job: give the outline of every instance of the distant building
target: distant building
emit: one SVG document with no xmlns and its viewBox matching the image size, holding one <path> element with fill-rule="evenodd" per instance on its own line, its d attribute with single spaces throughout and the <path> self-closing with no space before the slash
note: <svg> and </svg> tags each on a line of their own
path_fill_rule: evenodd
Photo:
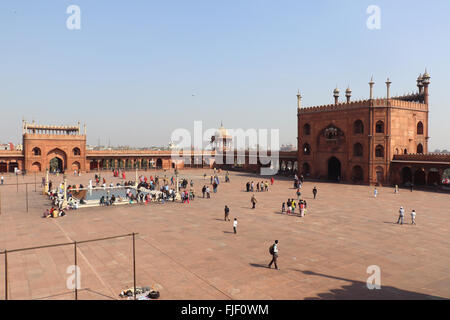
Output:
<svg viewBox="0 0 450 320">
<path fill-rule="evenodd" d="M 15 145 L 10 142 L 11 143 L 0 144 L 0 150 L 8 151 L 15 150 L 14 146 Z"/>
<path fill-rule="evenodd" d="M 280 151 L 296 151 L 296 147 L 294 145 L 290 144 L 283 144 L 282 146 L 281 144 Z"/>
</svg>

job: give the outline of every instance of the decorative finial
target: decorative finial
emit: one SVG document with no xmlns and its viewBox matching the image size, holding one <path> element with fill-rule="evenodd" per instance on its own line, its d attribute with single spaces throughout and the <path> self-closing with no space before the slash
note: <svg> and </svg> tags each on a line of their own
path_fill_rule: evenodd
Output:
<svg viewBox="0 0 450 320">
<path fill-rule="evenodd" d="M 300 93 L 300 91 L 298 88 L 297 99 L 297 108 L 300 109 L 301 107 L 301 99 L 302 97 Z"/>
<path fill-rule="evenodd" d="M 336 87 L 333 92 L 335 94 L 339 94 L 340 92 L 336 84 Z"/>
</svg>

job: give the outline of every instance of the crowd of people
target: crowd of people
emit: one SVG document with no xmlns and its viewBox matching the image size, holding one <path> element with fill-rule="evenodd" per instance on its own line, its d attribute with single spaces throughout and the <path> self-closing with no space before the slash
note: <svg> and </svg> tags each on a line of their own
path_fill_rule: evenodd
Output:
<svg viewBox="0 0 450 320">
<path fill-rule="evenodd" d="M 267 181 L 265 181 L 257 182 L 255 186 L 255 184 L 254 181 L 248 181 L 246 184 L 246 192 L 262 192 L 269 191 L 269 182 Z M 274 184 L 274 181 L 273 176 L 270 181 L 270 186 Z"/>
</svg>

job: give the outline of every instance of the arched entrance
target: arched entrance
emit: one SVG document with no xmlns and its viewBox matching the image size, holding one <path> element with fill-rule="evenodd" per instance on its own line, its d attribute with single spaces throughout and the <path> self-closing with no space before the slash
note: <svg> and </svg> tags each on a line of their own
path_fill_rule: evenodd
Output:
<svg viewBox="0 0 450 320">
<path fill-rule="evenodd" d="M 340 180 L 341 176 L 341 162 L 335 157 L 331 157 L 328 161 L 328 179 L 331 180 L 337 181 Z"/>
<path fill-rule="evenodd" d="M 433 168 L 429 170 L 427 181 L 428 185 L 432 186 L 436 186 L 440 185 L 441 180 L 440 177 L 439 170 L 435 168 Z"/>
<path fill-rule="evenodd" d="M 159 170 L 160 169 L 162 168 L 162 159 L 160 158 L 158 158 L 156 162 L 156 166 Z"/>
<path fill-rule="evenodd" d="M 6 173 L 7 171 L 7 163 L 3 162 L 0 162 L 0 173 Z"/>
<path fill-rule="evenodd" d="M 47 159 L 51 159 L 49 165 L 50 172 L 56 172 L 53 170 L 58 170 L 58 172 L 63 172 L 66 168 L 66 158 L 67 160 L 66 154 L 63 150 L 56 148 L 47 153 Z"/>
<path fill-rule="evenodd" d="M 378 168 L 377 166 L 375 170 L 376 172 L 376 178 L 377 184 L 382 185 L 384 182 L 384 169 L 382 167 L 378 166 Z"/>
<path fill-rule="evenodd" d="M 402 181 L 403 185 L 410 184 L 408 183 L 412 183 L 412 172 L 410 168 L 408 167 L 404 167 L 402 170 Z"/>
<path fill-rule="evenodd" d="M 307 177 L 310 176 L 311 169 L 309 164 L 308 163 L 304 163 L 302 167 L 302 174 Z"/>
<path fill-rule="evenodd" d="M 445 170 L 444 171 L 442 175 L 441 181 L 444 186 L 449 187 L 450 185 L 450 168 L 449 168 Z"/>
<path fill-rule="evenodd" d="M 424 170 L 422 169 L 417 169 L 417 170 L 414 175 L 414 184 L 417 185 L 425 185 L 426 183 L 426 175 Z"/>
<path fill-rule="evenodd" d="M 18 163 L 16 162 L 10 162 L 9 165 L 8 171 L 11 173 L 15 173 L 18 168 Z"/>
<path fill-rule="evenodd" d="M 54 157 L 54 158 L 50 160 L 49 166 L 50 168 L 50 172 L 63 172 L 63 162 L 60 158 L 56 157 Z"/>
<path fill-rule="evenodd" d="M 35 162 L 32 164 L 31 171 L 34 172 L 40 172 L 41 170 L 41 164 L 39 162 Z"/>
<path fill-rule="evenodd" d="M 74 163 L 73 161 L 72 168 L 71 167 L 72 171 L 75 171 L 76 169 L 77 173 L 80 169 L 80 167 L 81 167 L 79 162 L 75 161 Z"/>
<path fill-rule="evenodd" d="M 283 160 L 281 163 L 281 171 L 284 171 L 282 172 L 286 171 L 286 161 Z"/>
<path fill-rule="evenodd" d="M 352 170 L 352 180 L 355 182 L 360 182 L 364 180 L 364 175 L 363 170 L 361 166 L 357 165 L 358 166 L 354 166 Z"/>
</svg>

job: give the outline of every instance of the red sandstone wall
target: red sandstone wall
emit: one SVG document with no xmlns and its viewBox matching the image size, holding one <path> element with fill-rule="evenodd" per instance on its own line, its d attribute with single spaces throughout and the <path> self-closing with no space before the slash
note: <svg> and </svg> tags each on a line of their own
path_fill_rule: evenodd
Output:
<svg viewBox="0 0 450 320">
<path fill-rule="evenodd" d="M 301 109 L 298 115 L 298 149 L 299 169 L 300 173 L 304 163 L 308 163 L 311 168 L 311 178 L 328 178 L 328 162 L 331 157 L 336 157 L 341 163 L 341 178 L 345 181 L 351 181 L 355 166 L 360 166 L 363 170 L 364 182 L 373 184 L 379 182 L 383 184 L 388 183 L 390 174 L 390 163 L 396 152 L 402 153 L 405 148 L 410 152 L 416 152 L 418 143 L 422 143 L 424 154 L 428 151 L 427 143 L 428 129 L 428 106 L 420 103 L 380 99 L 372 101 L 361 101 Z M 340 129 L 344 133 L 337 143 L 332 143 L 323 137 L 323 129 L 331 124 Z M 353 123 L 357 120 L 364 121 L 364 135 L 354 135 Z M 363 147 L 363 157 L 354 156 L 353 148 L 356 143 L 360 143 Z M 304 155 L 303 147 L 306 142 L 311 146 L 311 155 Z M 380 133 L 376 133 L 376 125 L 378 121 L 382 121 L 385 129 Z M 417 124 L 420 120 L 423 124 L 424 132 L 421 136 L 417 134 Z M 308 137 L 302 130 L 307 122 L 311 127 L 311 133 Z M 375 151 L 378 146 L 382 146 L 384 150 L 383 157 L 377 157 Z"/>
<path fill-rule="evenodd" d="M 71 171 L 75 169 L 85 171 L 86 144 L 86 136 L 82 135 L 54 135 L 32 134 L 25 134 L 23 137 L 23 151 L 25 158 L 25 169 L 27 172 L 40 171 L 45 171 L 49 166 L 49 162 L 54 157 L 60 158 L 63 162 L 64 170 Z M 38 147 L 41 151 L 41 155 L 34 155 L 32 149 Z M 73 148 L 78 148 L 82 154 L 79 155 L 74 155 Z"/>
</svg>

